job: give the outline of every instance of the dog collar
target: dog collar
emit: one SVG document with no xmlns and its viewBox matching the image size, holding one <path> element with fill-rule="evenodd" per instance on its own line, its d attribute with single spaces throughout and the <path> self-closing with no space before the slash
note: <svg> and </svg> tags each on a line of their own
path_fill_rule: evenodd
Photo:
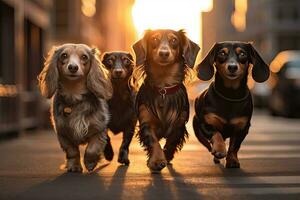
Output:
<svg viewBox="0 0 300 200">
<path fill-rule="evenodd" d="M 155 90 L 163 97 L 164 100 L 165 96 L 165 95 L 172 94 L 176 92 L 180 87 L 180 85 L 178 84 L 174 85 L 165 87 L 160 87 L 154 86 Z"/>
<path fill-rule="evenodd" d="M 213 90 L 218 96 L 227 101 L 234 102 L 239 102 L 243 101 L 247 99 L 250 93 L 248 89 L 247 92 L 245 96 L 241 98 L 236 99 L 234 98 L 230 98 L 226 97 L 223 95 L 218 91 L 217 90 L 215 87 L 215 85 L 213 82 L 212 85 Z"/>
</svg>

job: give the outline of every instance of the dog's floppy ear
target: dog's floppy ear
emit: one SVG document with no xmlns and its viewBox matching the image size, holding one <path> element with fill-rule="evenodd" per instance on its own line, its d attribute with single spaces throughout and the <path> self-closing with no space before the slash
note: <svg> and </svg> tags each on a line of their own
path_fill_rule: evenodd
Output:
<svg viewBox="0 0 300 200">
<path fill-rule="evenodd" d="M 151 31 L 152 30 L 146 30 L 144 35 L 142 39 L 139 40 L 135 43 L 134 43 L 132 47 L 134 51 L 136 58 L 136 66 L 139 66 L 144 64 L 146 60 L 147 54 L 147 40 L 149 35 Z"/>
<path fill-rule="evenodd" d="M 184 30 L 179 30 L 178 32 L 181 36 L 183 44 L 183 50 L 182 55 L 184 59 L 185 63 L 188 67 L 193 68 L 199 51 L 200 49 L 200 47 L 195 43 L 188 38 L 187 37 L 185 34 Z"/>
<path fill-rule="evenodd" d="M 99 57 L 99 53 L 98 49 L 94 48 L 92 49 L 91 50 L 91 63 L 90 70 L 87 76 L 87 88 L 95 95 L 100 98 L 103 98 L 107 100 L 111 98 L 112 96 L 112 90 L 113 92 L 112 86 L 107 70 L 105 69 L 100 61 Z"/>
<path fill-rule="evenodd" d="M 253 65 L 252 72 L 252 77 L 255 81 L 260 83 L 265 81 L 269 78 L 270 72 L 269 67 L 260 56 L 251 43 L 247 43 L 248 47 L 249 47 L 250 61 Z"/>
<path fill-rule="evenodd" d="M 215 43 L 208 53 L 198 66 L 196 68 L 198 78 L 204 81 L 208 81 L 209 80 L 213 77 L 214 73 L 214 65 L 215 59 L 216 49 L 218 45 L 218 43 Z"/>
<path fill-rule="evenodd" d="M 57 65 L 59 54 L 60 51 L 61 53 L 61 47 L 57 47 L 53 46 L 51 50 L 48 53 L 48 55 L 44 64 L 44 68 L 38 76 L 39 88 L 41 92 L 42 96 L 43 96 L 47 98 L 51 98 L 54 94 L 57 89 L 58 85 L 59 74 L 58 73 Z"/>
</svg>

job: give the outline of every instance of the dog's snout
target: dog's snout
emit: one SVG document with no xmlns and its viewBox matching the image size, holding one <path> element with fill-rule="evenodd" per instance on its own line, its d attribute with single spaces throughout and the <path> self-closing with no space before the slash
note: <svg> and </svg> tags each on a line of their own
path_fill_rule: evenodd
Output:
<svg viewBox="0 0 300 200">
<path fill-rule="evenodd" d="M 234 73 L 238 70 L 238 66 L 235 64 L 229 64 L 228 67 L 228 69 L 230 73 Z"/>
<path fill-rule="evenodd" d="M 121 69 L 114 69 L 113 72 L 113 76 L 117 78 L 122 76 L 123 72 L 123 70 Z"/>
<path fill-rule="evenodd" d="M 160 50 L 159 52 L 159 56 L 164 59 L 168 58 L 170 54 L 171 53 L 167 50 Z"/>
<path fill-rule="evenodd" d="M 116 70 L 113 72 L 117 75 L 121 75 L 122 74 L 122 70 Z"/>
<path fill-rule="evenodd" d="M 69 65 L 68 66 L 68 70 L 72 73 L 76 73 L 78 70 L 78 65 L 71 64 Z"/>
</svg>

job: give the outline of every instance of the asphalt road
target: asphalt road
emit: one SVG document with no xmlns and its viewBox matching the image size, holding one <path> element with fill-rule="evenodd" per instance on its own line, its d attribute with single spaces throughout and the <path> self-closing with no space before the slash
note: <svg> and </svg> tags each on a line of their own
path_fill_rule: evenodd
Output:
<svg viewBox="0 0 300 200">
<path fill-rule="evenodd" d="M 274 118 L 263 113 L 256 113 L 253 117 L 252 126 L 249 134 L 242 146 L 240 154 L 241 169 L 225 169 L 223 164 L 215 165 L 210 154 L 195 138 L 190 124 L 188 124 L 190 137 L 182 151 L 176 155 L 172 165 L 164 169 L 161 174 L 151 174 L 146 166 L 146 157 L 135 137 L 130 148 L 130 157 L 131 163 L 129 167 L 118 165 L 116 156 L 111 163 L 102 161 L 96 171 L 92 173 L 74 174 L 69 174 L 60 168 L 64 161 L 64 154 L 60 149 L 54 133 L 50 131 L 40 131 L 24 135 L 17 139 L 0 142 L 0 199 L 35 199 L 48 200 L 61 199 L 65 200 L 90 199 L 124 199 L 128 200 L 133 199 L 218 199 L 257 199 L 300 199 L 300 120 L 279 118 Z M 122 135 L 112 136 L 115 155 L 117 154 Z"/>
</svg>

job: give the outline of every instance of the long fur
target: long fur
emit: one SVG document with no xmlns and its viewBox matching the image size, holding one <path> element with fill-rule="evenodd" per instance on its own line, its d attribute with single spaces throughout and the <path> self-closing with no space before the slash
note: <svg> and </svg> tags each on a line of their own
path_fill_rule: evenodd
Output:
<svg viewBox="0 0 300 200">
<path fill-rule="evenodd" d="M 103 67 L 99 57 L 99 51 L 95 48 L 91 50 L 93 57 L 90 71 L 87 78 L 87 85 L 88 89 L 98 97 L 103 98 L 107 100 L 111 98 L 113 93 L 112 84 L 111 84 L 108 71 Z"/>
<path fill-rule="evenodd" d="M 185 125 L 189 117 L 189 104 L 186 89 L 183 83 L 186 79 L 192 75 L 192 70 L 197 54 L 199 50 L 199 46 L 188 39 L 183 31 L 172 32 L 172 30 L 153 30 L 159 32 L 166 33 L 169 31 L 173 33 L 178 37 L 179 43 L 176 50 L 176 56 L 171 65 L 166 68 L 159 68 L 153 60 L 153 56 L 157 55 L 150 51 L 149 38 L 151 35 L 151 29 L 145 32 L 145 36 L 133 45 L 133 49 L 136 55 L 136 63 L 131 80 L 133 87 L 138 91 L 135 103 L 135 108 L 140 121 L 143 121 L 144 115 L 140 115 L 139 110 L 143 105 L 148 112 L 148 117 L 152 119 L 146 122 L 142 122 L 138 136 L 141 144 L 147 152 L 149 159 L 151 159 L 152 145 L 162 138 L 166 138 L 166 143 L 164 147 L 164 153 L 168 162 L 172 160 L 175 152 L 180 151 L 188 135 Z M 161 83 L 166 86 L 175 84 L 179 87 L 174 93 L 163 96 L 159 93 L 157 89 Z M 151 131 L 152 127 L 156 130 Z"/>
<path fill-rule="evenodd" d="M 50 111 L 51 115 L 51 119 L 54 129 L 58 136 L 61 146 L 66 153 L 68 159 L 68 146 L 75 147 L 80 144 L 89 143 L 90 138 L 97 137 L 98 145 L 94 150 L 103 152 L 107 138 L 105 130 L 109 121 L 109 114 L 107 100 L 111 98 L 112 94 L 112 86 L 108 76 L 108 73 L 99 60 L 99 52 L 95 49 L 91 49 L 85 45 L 80 45 L 87 49 L 90 56 L 90 69 L 84 81 L 80 81 L 80 84 L 85 84 L 86 92 L 82 94 L 74 94 L 70 91 L 66 91 L 63 81 L 61 79 L 63 75 L 59 73 L 58 64 L 58 57 L 65 47 L 63 44 L 61 47 L 55 47 L 51 49 L 45 62 L 45 66 L 44 68 L 38 77 L 41 94 L 47 98 L 51 98 L 51 107 Z M 71 113 L 65 113 L 64 108 L 71 108 Z M 98 155 L 100 152 L 92 152 Z M 86 151 L 91 151 L 88 147 Z M 79 44 L 77 48 L 81 48 Z"/>
<path fill-rule="evenodd" d="M 141 86 L 144 82 L 147 76 L 148 68 L 147 57 L 146 58 L 146 60 L 142 62 L 143 61 L 136 61 L 137 64 L 134 69 L 132 75 L 130 79 L 130 83 L 137 92 Z M 194 79 L 195 75 L 195 73 L 191 66 L 188 66 L 186 62 L 185 62 L 181 65 L 183 65 L 183 69 L 184 77 L 183 81 L 185 84 L 190 82 Z M 183 47 L 180 51 L 181 55 L 186 49 L 190 48 L 189 45 L 191 41 L 187 38 L 185 34 L 186 34 L 184 30 L 179 30 L 178 33 L 180 34 L 181 38 L 184 43 Z M 149 30 L 145 31 L 144 36 L 142 40 L 143 50 L 147 49 L 146 45 L 147 41 L 147 37 L 148 37 L 151 31 L 152 30 Z M 185 60 L 183 54 L 181 60 Z M 145 56 L 148 56 L 147 55 L 147 52 L 145 52 Z"/>
<path fill-rule="evenodd" d="M 58 72 L 57 65 L 58 56 L 60 51 L 58 51 L 57 47 L 52 47 L 52 48 L 49 52 L 45 62 L 44 65 L 44 67 L 42 71 L 39 75 L 38 78 L 40 90 L 42 95 L 47 98 L 51 98 L 54 94 L 57 89 L 58 85 L 58 80 L 59 76 Z"/>
</svg>

